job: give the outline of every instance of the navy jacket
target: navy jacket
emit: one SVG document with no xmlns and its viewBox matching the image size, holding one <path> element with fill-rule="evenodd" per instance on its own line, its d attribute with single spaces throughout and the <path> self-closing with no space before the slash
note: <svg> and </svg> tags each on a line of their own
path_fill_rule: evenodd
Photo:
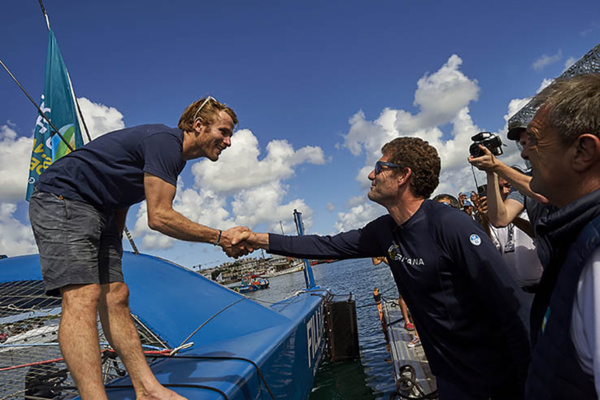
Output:
<svg viewBox="0 0 600 400">
<path fill-rule="evenodd" d="M 564 398 L 583 399 L 597 399 L 593 376 L 584 372 L 580 365 L 570 333 L 573 307 L 580 275 L 593 253 L 600 245 L 600 189 L 539 220 L 537 239 L 546 256 L 543 260 L 545 269 L 532 307 L 531 318 L 531 330 L 533 346 L 532 361 L 527 379 L 527 387 L 526 394 L 528 399 L 560 399 Z"/>
<path fill-rule="evenodd" d="M 310 258 L 350 258 L 387 256 L 397 285 L 414 317 L 432 372 L 476 395 L 489 396 L 505 391 L 522 392 L 530 354 L 527 325 L 527 310 L 522 292 L 510 276 L 500 254 L 480 226 L 464 213 L 442 204 L 426 200 L 415 214 L 399 227 L 389 215 L 378 218 L 362 228 L 332 236 L 292 236 L 270 235 L 269 251 L 277 254 Z"/>
</svg>

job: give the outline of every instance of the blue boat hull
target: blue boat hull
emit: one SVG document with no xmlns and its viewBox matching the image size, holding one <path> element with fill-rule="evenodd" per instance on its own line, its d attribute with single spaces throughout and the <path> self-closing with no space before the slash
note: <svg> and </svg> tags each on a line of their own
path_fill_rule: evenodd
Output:
<svg viewBox="0 0 600 400">
<path fill-rule="evenodd" d="M 310 393 L 324 347 L 323 307 L 326 290 L 317 287 L 303 292 L 270 307 L 265 307 L 196 273 L 156 257 L 126 253 L 123 259 L 124 276 L 130 290 L 130 307 L 133 314 L 171 348 L 192 342 L 192 346 L 171 357 L 153 363 L 151 367 L 160 382 L 189 399 L 282 399 L 306 399 Z M 0 260 L 0 282 L 41 280 L 39 257 L 35 255 Z M 130 380 L 126 377 L 108 384 L 107 391 L 109 399 L 135 399 Z"/>
</svg>

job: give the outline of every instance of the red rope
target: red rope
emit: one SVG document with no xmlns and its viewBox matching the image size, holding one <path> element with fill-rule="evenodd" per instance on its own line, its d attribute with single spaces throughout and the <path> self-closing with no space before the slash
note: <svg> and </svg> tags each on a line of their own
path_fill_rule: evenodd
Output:
<svg viewBox="0 0 600 400">
<path fill-rule="evenodd" d="M 39 362 L 36 362 L 30 363 L 14 366 L 2 368 L 0 368 L 0 372 L 2 371 L 6 371 L 25 367 L 37 365 L 41 365 L 54 362 L 64 361 L 64 358 L 56 358 L 58 359 L 47 360 Z"/>
<path fill-rule="evenodd" d="M 50 363 L 64 361 L 64 358 L 58 358 L 54 359 L 35 362 L 29 363 L 10 367 L 0 368 L 0 372 L 5 371 L 32 366 L 39 365 L 49 364 Z M 142 351 L 146 355 L 169 355 L 172 350 L 170 349 L 166 349 L 164 350 L 154 350 Z M 106 349 L 101 351 L 101 354 L 105 352 L 116 352 L 112 349 Z"/>
</svg>

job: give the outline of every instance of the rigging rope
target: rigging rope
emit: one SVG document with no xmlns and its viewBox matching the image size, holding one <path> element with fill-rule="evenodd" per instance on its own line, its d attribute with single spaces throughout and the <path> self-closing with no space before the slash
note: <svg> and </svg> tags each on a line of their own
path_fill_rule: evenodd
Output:
<svg viewBox="0 0 600 400">
<path fill-rule="evenodd" d="M 75 150 L 71 146 L 66 140 L 63 136 L 44 113 L 16 78 L 5 64 L 0 59 L 0 63 L 5 70 L 28 98 L 38 111 L 40 115 L 49 125 L 59 137 L 71 152 Z"/>
<path fill-rule="evenodd" d="M 197 332 L 209 322 L 220 314 L 234 305 L 242 301 L 248 299 L 245 297 L 243 297 L 230 304 L 219 311 L 209 318 L 191 333 L 178 347 L 181 347 L 185 345 L 190 338 L 194 336 Z"/>
</svg>

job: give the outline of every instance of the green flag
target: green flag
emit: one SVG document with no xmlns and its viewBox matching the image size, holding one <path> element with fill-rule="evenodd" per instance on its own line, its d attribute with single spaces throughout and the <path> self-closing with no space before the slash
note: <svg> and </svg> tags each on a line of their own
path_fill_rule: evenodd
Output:
<svg viewBox="0 0 600 400">
<path fill-rule="evenodd" d="M 53 32 L 50 30 L 46 65 L 44 93 L 41 98 L 40 108 L 44 114 L 60 132 L 73 149 L 84 146 L 75 108 L 75 103 L 69 75 L 61 55 Z M 60 137 L 42 116 L 38 115 L 35 128 L 26 199 L 29 200 L 35 185 L 43 171 L 59 158 L 71 151 L 60 138 Z"/>
</svg>

